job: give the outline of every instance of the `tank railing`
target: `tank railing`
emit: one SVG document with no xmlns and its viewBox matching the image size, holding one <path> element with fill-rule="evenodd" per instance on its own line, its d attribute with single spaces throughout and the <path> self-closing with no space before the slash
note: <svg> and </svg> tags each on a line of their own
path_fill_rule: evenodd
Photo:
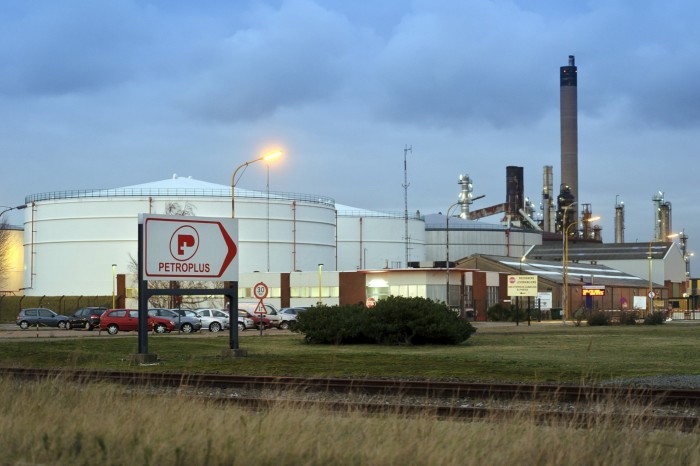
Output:
<svg viewBox="0 0 700 466">
<path fill-rule="evenodd" d="M 405 219 L 405 212 L 393 211 L 377 211 L 355 210 L 338 210 L 337 217 L 362 217 L 385 218 L 396 218 Z M 421 220 L 420 215 L 414 214 L 409 214 L 408 218 L 412 220 Z"/>
<path fill-rule="evenodd" d="M 25 203 L 52 200 L 88 198 L 115 197 L 214 197 L 231 198 L 231 189 L 203 189 L 181 188 L 122 188 L 118 189 L 96 189 L 60 191 L 41 193 L 25 196 Z M 243 190 L 236 189 L 236 198 L 268 199 L 279 199 L 335 206 L 335 200 L 329 197 L 310 194 L 282 192 L 266 192 Z"/>
</svg>

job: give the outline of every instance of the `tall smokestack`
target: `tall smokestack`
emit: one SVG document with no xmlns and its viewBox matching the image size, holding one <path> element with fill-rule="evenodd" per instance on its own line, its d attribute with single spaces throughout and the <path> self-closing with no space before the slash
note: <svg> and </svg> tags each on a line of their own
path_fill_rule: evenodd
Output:
<svg viewBox="0 0 700 466">
<path fill-rule="evenodd" d="M 578 142 L 577 119 L 577 70 L 573 55 L 569 55 L 568 66 L 560 66 L 560 112 L 561 134 L 561 185 L 570 187 L 570 192 L 573 196 L 573 201 L 579 202 L 578 183 Z"/>
</svg>

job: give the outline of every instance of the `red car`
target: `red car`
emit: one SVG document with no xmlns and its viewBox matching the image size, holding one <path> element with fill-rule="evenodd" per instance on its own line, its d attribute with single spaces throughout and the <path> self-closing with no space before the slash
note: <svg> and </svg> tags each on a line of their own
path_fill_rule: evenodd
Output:
<svg viewBox="0 0 700 466">
<path fill-rule="evenodd" d="M 239 315 L 247 318 L 253 321 L 253 328 L 260 328 L 260 323 L 262 319 L 262 324 L 265 329 L 271 328 L 272 324 L 271 320 L 265 317 L 258 314 L 254 314 L 247 311 L 243 309 L 239 309 Z"/>
<path fill-rule="evenodd" d="M 138 331 L 138 310 L 134 309 L 111 309 L 104 312 L 100 318 L 100 330 L 106 330 L 109 335 L 114 335 L 121 331 Z M 175 328 L 174 323 L 167 319 L 158 317 L 148 316 L 148 330 L 158 333 L 172 332 Z"/>
</svg>

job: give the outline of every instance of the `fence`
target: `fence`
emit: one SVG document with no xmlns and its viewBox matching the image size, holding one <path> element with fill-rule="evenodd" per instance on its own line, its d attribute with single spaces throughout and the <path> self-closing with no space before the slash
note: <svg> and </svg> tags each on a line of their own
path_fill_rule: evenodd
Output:
<svg viewBox="0 0 700 466">
<path fill-rule="evenodd" d="M 47 308 L 64 315 L 70 315 L 76 310 L 84 307 L 95 306 L 112 308 L 113 297 L 110 295 L 106 296 L 0 296 L 0 323 L 14 323 L 17 315 L 22 308 Z M 117 296 L 116 300 L 118 303 L 123 296 Z"/>
</svg>

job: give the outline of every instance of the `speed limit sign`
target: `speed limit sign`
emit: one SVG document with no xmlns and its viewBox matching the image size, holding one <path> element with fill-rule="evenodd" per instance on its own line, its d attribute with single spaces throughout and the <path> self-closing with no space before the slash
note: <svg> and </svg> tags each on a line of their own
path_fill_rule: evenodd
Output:
<svg viewBox="0 0 700 466">
<path fill-rule="evenodd" d="M 258 282 L 254 287 L 253 291 L 254 295 L 256 298 L 261 300 L 267 297 L 268 293 L 268 287 L 265 283 L 261 282 Z"/>
</svg>

